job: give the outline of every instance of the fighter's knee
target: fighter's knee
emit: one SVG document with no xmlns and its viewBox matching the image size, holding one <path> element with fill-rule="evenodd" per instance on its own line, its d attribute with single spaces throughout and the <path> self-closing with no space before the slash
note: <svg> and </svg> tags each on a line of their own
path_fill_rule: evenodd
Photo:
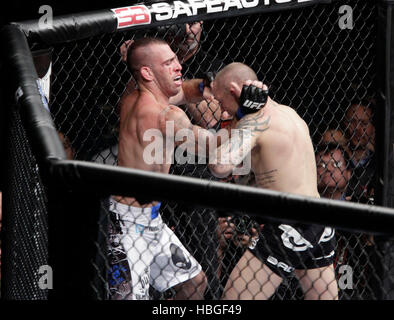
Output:
<svg viewBox="0 0 394 320">
<path fill-rule="evenodd" d="M 202 271 L 192 279 L 192 281 L 196 287 L 198 287 L 200 292 L 204 292 L 208 284 L 208 280 L 204 272 Z"/>
<path fill-rule="evenodd" d="M 207 278 L 204 272 L 202 271 L 191 279 L 178 286 L 174 288 L 177 292 L 175 299 L 186 300 L 197 300 L 204 299 L 205 290 L 208 284 Z"/>
<path fill-rule="evenodd" d="M 193 288 L 194 294 L 193 293 L 194 299 L 204 299 L 204 295 L 207 287 L 208 285 L 208 281 L 206 276 L 204 272 L 202 270 L 200 273 L 190 280 L 190 285 L 194 287 Z"/>
</svg>

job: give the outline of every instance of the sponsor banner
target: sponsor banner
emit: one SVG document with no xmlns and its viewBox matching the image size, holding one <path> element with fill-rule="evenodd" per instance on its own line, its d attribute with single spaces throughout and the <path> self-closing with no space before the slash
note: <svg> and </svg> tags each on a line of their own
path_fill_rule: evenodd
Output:
<svg viewBox="0 0 394 320">
<path fill-rule="evenodd" d="M 211 15 L 216 15 L 232 11 L 246 11 L 252 13 L 285 9 L 301 7 L 308 5 L 313 5 L 319 3 L 330 3 L 332 0 L 185 0 L 181 1 L 160 2 L 144 5 L 140 4 L 116 9 L 110 9 L 114 13 L 117 20 L 118 29 L 134 27 L 141 25 L 180 19 L 181 18 L 194 17 L 198 20 L 198 16 L 204 15 L 204 18 Z"/>
</svg>

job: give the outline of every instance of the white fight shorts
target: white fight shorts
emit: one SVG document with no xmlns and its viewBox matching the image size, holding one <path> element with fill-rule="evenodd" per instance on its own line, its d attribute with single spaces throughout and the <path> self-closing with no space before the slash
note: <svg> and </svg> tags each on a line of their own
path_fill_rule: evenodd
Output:
<svg viewBox="0 0 394 320">
<path fill-rule="evenodd" d="M 149 286 L 152 285 L 158 292 L 163 292 L 172 287 L 193 278 L 199 274 L 202 270 L 200 265 L 185 248 L 171 229 L 163 222 L 159 212 L 160 204 L 151 208 L 137 208 L 120 203 L 111 198 L 109 210 L 110 217 L 109 230 L 109 264 L 108 281 L 111 299 L 120 300 L 149 300 Z"/>
</svg>

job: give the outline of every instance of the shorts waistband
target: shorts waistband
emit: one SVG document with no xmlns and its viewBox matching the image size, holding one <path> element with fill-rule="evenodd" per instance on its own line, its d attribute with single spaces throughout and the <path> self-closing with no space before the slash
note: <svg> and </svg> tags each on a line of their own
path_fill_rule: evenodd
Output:
<svg viewBox="0 0 394 320">
<path fill-rule="evenodd" d="M 160 202 L 156 205 L 152 207 L 141 208 L 139 207 L 130 206 L 117 201 L 112 198 L 110 199 L 110 203 L 109 210 L 111 211 L 115 211 L 120 214 L 123 215 L 144 216 L 151 214 L 150 215 L 150 219 L 152 220 L 156 219 L 159 215 L 159 211 L 161 206 L 161 202 Z"/>
</svg>

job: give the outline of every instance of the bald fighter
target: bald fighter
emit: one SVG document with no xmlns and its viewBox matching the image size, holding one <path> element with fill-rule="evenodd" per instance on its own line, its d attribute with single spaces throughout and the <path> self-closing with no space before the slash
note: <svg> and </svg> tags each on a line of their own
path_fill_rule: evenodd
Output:
<svg viewBox="0 0 394 320">
<path fill-rule="evenodd" d="M 212 85 L 214 95 L 221 105 L 223 110 L 234 116 L 232 127 L 240 132 L 219 147 L 215 155 L 216 159 L 208 166 L 215 176 L 226 177 L 246 159 L 239 156 L 247 151 L 251 152 L 250 167 L 254 174 L 257 187 L 284 192 L 319 198 L 314 150 L 307 125 L 292 108 L 273 101 L 268 95 L 268 88 L 260 82 L 252 69 L 242 63 L 232 63 L 223 68 L 217 75 Z M 232 272 L 225 288 L 223 299 L 267 299 L 271 297 L 284 278 L 295 273 L 305 294 L 305 299 L 338 299 L 338 290 L 333 265 L 335 243 L 333 228 L 298 224 L 266 224 L 262 231 L 263 237 L 252 242 Z M 261 206 L 264 211 L 263 202 Z"/>
<path fill-rule="evenodd" d="M 110 227 L 110 255 L 111 265 L 109 282 L 112 299 L 149 299 L 149 286 L 151 285 L 161 293 L 171 288 L 176 292 L 175 299 L 202 299 L 206 286 L 206 277 L 199 264 L 184 247 L 172 231 L 165 225 L 159 213 L 160 203 L 156 201 L 151 202 L 148 195 L 148 200 L 135 197 L 127 197 L 113 196 L 110 201 L 110 213 L 112 223 Z M 189 129 L 197 139 L 203 140 L 213 135 L 207 131 L 193 125 L 181 109 L 168 103 L 179 104 L 183 102 L 197 102 L 204 98 L 202 93 L 209 94 L 210 90 L 204 87 L 201 78 L 183 82 L 180 64 L 176 55 L 164 41 L 152 38 L 141 38 L 130 44 L 127 55 L 127 62 L 138 85 L 138 89 L 133 91 L 121 100 L 118 164 L 120 166 L 155 172 L 168 173 L 170 167 L 173 150 L 166 150 L 166 143 L 162 143 L 163 162 L 151 162 L 144 158 L 144 150 L 152 141 L 143 136 L 150 130 L 155 130 L 161 133 L 164 139 L 174 140 L 174 136 L 180 129 Z M 166 130 L 169 124 L 175 128 L 172 133 Z M 174 144 L 182 144 L 181 140 Z"/>
</svg>

